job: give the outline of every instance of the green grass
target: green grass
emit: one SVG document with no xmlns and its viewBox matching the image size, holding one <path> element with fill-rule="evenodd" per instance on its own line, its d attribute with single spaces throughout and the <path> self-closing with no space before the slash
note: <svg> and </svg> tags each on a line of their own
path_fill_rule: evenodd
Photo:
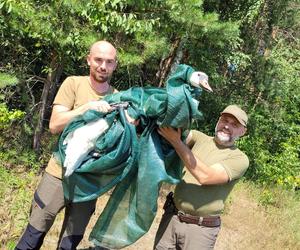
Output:
<svg viewBox="0 0 300 250">
<path fill-rule="evenodd" d="M 259 202 L 263 205 L 265 209 L 267 214 L 271 215 L 270 220 L 275 224 L 281 225 L 285 229 L 285 233 L 292 239 L 290 240 L 300 243 L 300 193 L 285 190 L 278 188 L 265 188 L 259 196 Z"/>
<path fill-rule="evenodd" d="M 237 184 L 237 188 L 241 188 L 247 191 L 247 192 L 252 199 L 257 202 L 263 211 L 267 219 L 270 223 L 270 225 L 274 225 L 273 229 L 275 234 L 276 230 L 278 235 L 284 236 L 287 241 L 296 243 L 294 244 L 300 247 L 300 192 L 298 191 L 285 190 L 285 189 L 278 187 L 267 187 L 259 185 L 256 185 L 250 182 L 245 182 L 238 185 Z"/>
<path fill-rule="evenodd" d="M 0 226 L 0 240 L 1 246 L 6 246 L 6 249 L 13 249 L 16 242 L 19 236 L 22 232 L 28 220 L 28 215 L 30 207 L 33 192 L 35 188 L 37 180 L 36 172 L 37 171 L 33 170 L 25 172 L 23 168 L 19 173 L 15 170 L 13 171 L 6 169 L 1 163 L 0 168 L 0 197 L 1 201 L 0 210 L 0 221 L 4 224 Z"/>
</svg>

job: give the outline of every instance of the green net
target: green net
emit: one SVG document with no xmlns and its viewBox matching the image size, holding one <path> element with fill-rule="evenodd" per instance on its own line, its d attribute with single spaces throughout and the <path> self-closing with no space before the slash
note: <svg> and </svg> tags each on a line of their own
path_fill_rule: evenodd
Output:
<svg viewBox="0 0 300 250">
<path fill-rule="evenodd" d="M 80 167 L 68 178 L 63 178 L 64 196 L 69 200 L 76 202 L 81 202 L 95 199 L 113 187 L 114 190 L 104 210 L 98 219 L 90 235 L 89 239 L 96 245 L 116 249 L 122 248 L 135 242 L 149 230 L 157 211 L 157 200 L 161 183 L 166 182 L 173 184 L 179 183 L 182 173 L 182 163 L 174 150 L 157 132 L 157 126 L 171 126 L 177 128 L 189 129 L 192 119 L 201 119 L 202 115 L 198 108 L 199 103 L 197 99 L 202 89 L 190 87 L 189 80 L 194 69 L 186 65 L 179 65 L 176 70 L 167 81 L 166 88 L 142 87 L 135 87 L 104 97 L 110 103 L 129 102 L 128 113 L 141 121 L 137 127 L 127 122 L 122 108 L 108 114 L 104 114 L 91 110 L 73 120 L 65 129 L 59 138 L 58 147 L 55 153 L 56 158 L 62 163 L 64 162 L 66 146 L 63 142 L 67 135 L 76 129 L 100 118 L 105 118 L 109 124 L 109 128 L 106 133 L 98 138 L 96 144 L 97 158 L 91 154 L 87 155 Z"/>
</svg>

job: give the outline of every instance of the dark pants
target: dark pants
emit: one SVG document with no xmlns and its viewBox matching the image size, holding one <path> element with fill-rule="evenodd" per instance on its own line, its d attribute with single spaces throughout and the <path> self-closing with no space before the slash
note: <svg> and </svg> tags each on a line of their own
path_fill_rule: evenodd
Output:
<svg viewBox="0 0 300 250">
<path fill-rule="evenodd" d="M 216 227 L 207 227 L 199 225 L 186 223 L 180 221 L 177 215 L 178 210 L 176 208 L 171 195 L 169 194 L 164 207 L 165 212 L 162 217 L 155 239 L 153 250 L 213 250 L 220 228 L 220 226 Z"/>
<path fill-rule="evenodd" d="M 45 173 L 36 191 L 35 192 L 30 214 L 29 222 L 25 230 L 16 247 L 16 249 L 24 250 L 27 249 L 38 249 L 42 246 L 44 238 L 54 222 L 56 215 L 65 207 L 65 215 L 63 224 L 58 243 L 58 249 L 76 249 L 83 237 L 84 232 L 89 220 L 95 209 L 96 200 L 78 203 L 66 203 L 63 193 L 62 180 L 59 179 L 47 173 Z"/>
</svg>

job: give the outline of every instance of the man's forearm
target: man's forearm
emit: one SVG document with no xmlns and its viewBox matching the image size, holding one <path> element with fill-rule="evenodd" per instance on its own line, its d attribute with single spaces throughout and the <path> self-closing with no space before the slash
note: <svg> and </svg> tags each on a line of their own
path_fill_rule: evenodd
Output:
<svg viewBox="0 0 300 250">
<path fill-rule="evenodd" d="M 196 179 L 200 184 L 207 184 L 207 183 L 210 179 L 210 177 L 214 175 L 214 170 L 210 168 L 203 163 L 198 159 L 196 158 L 188 146 L 181 141 L 176 143 L 172 144 L 177 153 L 183 162 L 185 166 Z"/>
<path fill-rule="evenodd" d="M 56 134 L 61 132 L 64 128 L 71 120 L 77 116 L 82 114 L 91 109 L 104 113 L 111 112 L 112 108 L 106 101 L 101 100 L 97 101 L 91 101 L 81 106 L 76 109 L 72 110 L 62 105 L 54 105 L 49 125 L 49 130 L 50 128 L 51 133 Z"/>
<path fill-rule="evenodd" d="M 75 110 L 71 110 L 73 111 L 65 111 L 55 115 L 54 121 L 49 123 L 49 128 L 52 134 L 57 134 L 63 131 L 63 130 L 68 123 L 74 118 L 80 114 Z"/>
<path fill-rule="evenodd" d="M 74 110 L 68 110 L 60 109 L 60 107 L 54 107 L 51 117 L 49 125 L 50 132 L 53 134 L 57 134 L 63 131 L 63 130 L 68 123 L 74 118 L 79 115 L 83 114 L 87 110 L 85 106 L 82 106 Z"/>
<path fill-rule="evenodd" d="M 168 142 L 170 142 L 183 162 L 185 166 L 188 170 L 195 178 L 201 185 L 205 185 L 220 184 L 228 182 L 229 178 L 227 173 L 224 168 L 219 166 L 217 167 L 212 166 L 208 166 L 195 156 L 191 150 L 185 143 L 180 140 L 177 139 L 173 140 L 172 139 Z"/>
</svg>

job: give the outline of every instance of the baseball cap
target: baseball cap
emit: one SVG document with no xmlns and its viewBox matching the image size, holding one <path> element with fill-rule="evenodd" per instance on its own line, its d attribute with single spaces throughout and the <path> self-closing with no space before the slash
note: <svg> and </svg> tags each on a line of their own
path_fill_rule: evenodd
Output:
<svg viewBox="0 0 300 250">
<path fill-rule="evenodd" d="M 248 118 L 248 117 L 245 111 L 242 110 L 239 106 L 235 105 L 229 105 L 221 112 L 221 116 L 223 114 L 230 114 L 234 116 L 242 125 L 246 127 L 247 126 Z"/>
</svg>

